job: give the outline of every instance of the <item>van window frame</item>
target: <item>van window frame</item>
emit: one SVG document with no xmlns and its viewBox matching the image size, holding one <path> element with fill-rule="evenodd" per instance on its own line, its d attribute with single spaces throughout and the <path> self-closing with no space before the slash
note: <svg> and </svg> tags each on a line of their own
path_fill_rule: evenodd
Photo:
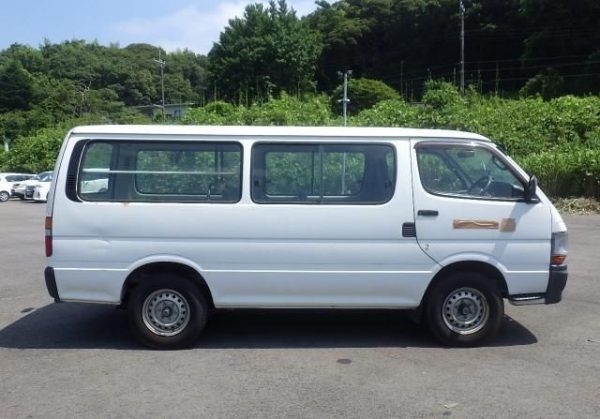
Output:
<svg viewBox="0 0 600 419">
<path fill-rule="evenodd" d="M 365 142 L 339 141 L 294 141 L 267 140 L 263 141 L 258 141 L 253 143 L 250 151 L 251 156 L 250 173 L 250 196 L 253 203 L 260 205 L 311 205 L 315 206 L 324 205 L 340 205 L 361 206 L 368 205 L 372 206 L 385 205 L 393 199 L 396 193 L 398 170 L 398 160 L 396 146 L 391 142 Z M 393 158 L 392 176 L 390 180 L 391 184 L 391 191 L 385 200 L 377 201 L 366 201 L 350 200 L 347 202 L 343 201 L 344 196 L 340 196 L 341 200 L 330 200 L 324 199 L 316 200 L 312 199 L 306 200 L 291 199 L 285 200 L 262 200 L 256 196 L 256 173 L 257 167 L 264 170 L 267 168 L 257 166 L 257 155 L 256 148 L 263 146 L 273 146 L 280 147 L 291 146 L 313 148 L 319 150 L 323 147 L 342 147 L 347 146 L 354 147 L 358 146 L 367 147 L 379 146 L 387 147 L 392 154 Z M 352 195 L 346 195 L 349 197 L 359 195 L 356 194 Z M 365 157 L 365 167 L 368 161 Z"/>
<path fill-rule="evenodd" d="M 123 138 L 115 139 L 91 138 L 78 141 L 71 156 L 67 178 L 73 179 L 74 185 L 67 181 L 67 195 L 70 200 L 77 202 L 106 203 L 152 203 L 195 204 L 235 204 L 240 202 L 243 195 L 244 145 L 239 141 L 228 140 L 222 141 L 216 141 L 212 139 L 205 141 L 196 139 L 190 140 L 156 139 L 149 140 L 141 139 L 129 139 Z M 117 173 L 108 172 L 108 177 L 116 184 L 109 196 L 103 199 L 87 199 L 81 195 L 79 183 L 81 176 L 85 153 L 89 146 L 95 143 L 115 144 L 120 146 L 133 144 L 148 145 L 150 149 L 156 149 L 169 144 L 179 144 L 189 146 L 196 144 L 201 144 L 205 146 L 216 145 L 233 145 L 238 148 L 239 156 L 239 188 L 234 200 L 223 200 L 195 199 L 195 197 L 204 196 L 191 194 L 187 195 L 179 194 L 149 194 L 138 191 L 135 182 L 135 173 L 132 173 L 132 184 L 128 186 L 135 192 L 137 198 L 127 199 L 119 199 L 117 191 L 123 187 L 117 180 Z M 123 156 L 119 154 L 118 148 L 113 148 L 110 165 L 119 165 Z M 117 168 L 117 172 L 124 170 Z M 140 148 L 137 152 L 144 150 Z M 152 197 L 143 199 L 148 196 Z"/>
<path fill-rule="evenodd" d="M 511 163 L 500 150 L 488 144 L 474 142 L 442 141 L 424 140 L 418 142 L 414 145 L 418 179 L 421 186 L 426 192 L 432 195 L 449 198 L 460 199 L 483 201 L 506 202 L 526 202 L 525 196 L 525 192 L 523 197 L 516 197 L 512 198 L 506 197 L 479 196 L 473 195 L 466 195 L 451 193 L 446 193 L 432 190 L 425 185 L 422 180 L 418 156 L 419 148 L 423 148 L 436 149 L 434 148 L 444 149 L 448 147 L 458 147 L 468 149 L 480 148 L 488 151 L 501 161 L 509 171 L 521 184 L 526 191 L 528 180 L 517 171 Z M 539 198 L 536 196 L 529 202 L 539 202 Z M 457 176 L 462 179 L 462 176 Z"/>
</svg>

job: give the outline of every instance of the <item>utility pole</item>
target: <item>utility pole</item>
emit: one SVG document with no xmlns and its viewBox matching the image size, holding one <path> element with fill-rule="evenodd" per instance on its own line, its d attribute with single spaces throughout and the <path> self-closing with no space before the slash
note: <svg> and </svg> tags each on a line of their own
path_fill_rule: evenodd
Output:
<svg viewBox="0 0 600 419">
<path fill-rule="evenodd" d="M 402 99 L 404 99 L 403 88 L 403 74 L 404 60 L 401 60 L 400 78 L 400 91 Z"/>
<path fill-rule="evenodd" d="M 347 105 L 350 101 L 348 98 L 348 94 L 347 90 L 348 86 L 348 77 L 352 74 L 352 70 L 348 70 L 344 72 L 343 73 L 338 71 L 338 75 L 341 77 L 343 76 L 344 85 L 343 86 L 343 99 L 339 100 L 338 101 L 338 102 L 342 102 L 343 108 L 343 112 L 344 126 L 347 126 Z"/>
<path fill-rule="evenodd" d="M 464 50 L 464 43 L 465 37 L 464 26 L 465 8 L 462 0 L 459 0 L 459 8 L 461 23 L 460 41 L 461 45 L 461 50 L 460 73 L 460 92 L 464 97 L 464 91 L 465 87 L 464 82 L 465 67 Z"/>
<path fill-rule="evenodd" d="M 343 76 L 343 83 L 344 81 L 343 90 L 343 98 L 337 102 L 341 101 L 343 106 L 343 111 L 344 127 L 348 126 L 347 125 L 347 105 L 350 101 L 348 98 L 348 77 L 352 74 L 352 70 L 347 70 L 344 72 L 338 72 L 339 77 Z M 347 155 L 344 151 L 343 155 L 342 166 L 341 189 L 341 194 L 344 195 L 346 194 L 346 165 Z"/>
<path fill-rule="evenodd" d="M 161 59 L 161 51 L 159 48 L 159 56 L 158 60 L 154 59 L 155 62 L 159 63 L 160 67 L 161 81 L 161 94 L 162 98 L 161 103 L 162 116 L 163 122 L 165 119 L 165 104 L 164 83 L 164 66 L 166 65 L 166 61 Z"/>
</svg>

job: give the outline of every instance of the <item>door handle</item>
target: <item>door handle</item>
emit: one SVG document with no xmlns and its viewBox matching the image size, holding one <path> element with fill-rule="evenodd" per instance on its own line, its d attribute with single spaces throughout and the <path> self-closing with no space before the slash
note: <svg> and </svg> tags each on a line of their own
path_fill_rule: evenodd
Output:
<svg viewBox="0 0 600 419">
<path fill-rule="evenodd" d="M 438 216 L 439 214 L 437 210 L 418 210 L 417 215 L 422 216 Z"/>
</svg>

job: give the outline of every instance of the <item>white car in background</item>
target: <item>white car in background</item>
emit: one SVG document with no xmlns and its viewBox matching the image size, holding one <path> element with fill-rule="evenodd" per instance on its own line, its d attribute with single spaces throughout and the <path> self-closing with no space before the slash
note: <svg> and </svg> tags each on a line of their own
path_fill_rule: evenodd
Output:
<svg viewBox="0 0 600 419">
<path fill-rule="evenodd" d="M 80 191 L 82 193 L 103 193 L 107 192 L 108 188 L 108 178 L 100 178 L 98 179 L 85 180 L 81 182 Z"/>
<path fill-rule="evenodd" d="M 46 201 L 48 192 L 50 189 L 51 182 L 53 178 L 53 172 L 45 172 L 39 175 L 39 179 L 34 183 L 26 186 L 24 197 L 26 199 L 32 199 L 38 201 Z"/>
<path fill-rule="evenodd" d="M 15 194 L 21 199 L 32 200 L 35 188 L 39 184 L 43 182 L 51 182 L 53 171 L 49 171 L 45 172 L 41 172 L 33 178 L 29 180 L 25 181 L 17 185 L 14 190 Z"/>
<path fill-rule="evenodd" d="M 11 189 L 13 189 L 14 185 L 18 183 L 29 179 L 35 176 L 34 174 L 16 173 L 0 173 L 0 202 L 5 202 L 9 200 L 12 195 Z"/>
<path fill-rule="evenodd" d="M 83 193 L 102 193 L 107 191 L 108 185 L 108 178 L 102 178 L 98 179 L 84 181 L 82 182 L 80 191 Z M 52 177 L 51 175 L 50 178 L 40 182 L 34 186 L 33 199 L 35 201 L 46 202 L 50 189 Z"/>
<path fill-rule="evenodd" d="M 33 195 L 33 200 L 36 201 L 45 202 L 47 201 L 47 197 L 50 189 L 51 181 L 46 181 L 48 182 L 42 182 L 35 186 L 34 192 Z"/>
<path fill-rule="evenodd" d="M 22 181 L 18 183 L 14 183 L 11 189 L 11 195 L 19 197 L 22 200 L 26 199 L 26 191 L 28 186 L 32 186 L 37 185 L 40 181 L 48 176 L 52 176 L 52 171 L 48 171 L 46 172 L 41 172 L 26 180 Z M 31 199 L 33 194 L 28 198 Z"/>
</svg>

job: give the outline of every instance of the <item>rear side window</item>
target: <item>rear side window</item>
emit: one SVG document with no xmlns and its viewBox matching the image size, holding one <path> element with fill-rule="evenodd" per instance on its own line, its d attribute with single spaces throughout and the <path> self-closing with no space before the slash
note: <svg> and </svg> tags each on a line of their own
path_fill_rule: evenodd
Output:
<svg viewBox="0 0 600 419">
<path fill-rule="evenodd" d="M 91 141 L 84 149 L 78 176 L 78 194 L 81 199 L 95 201 L 184 202 L 237 202 L 241 195 L 241 168 L 242 154 L 241 145 L 236 143 L 172 142 L 115 142 Z"/>
<path fill-rule="evenodd" d="M 391 146 L 375 144 L 371 145 L 303 144 L 258 144 L 253 148 L 252 187 L 252 196 L 255 201 L 261 203 L 348 204 L 380 204 L 389 200 L 394 192 L 395 155 Z"/>
</svg>

